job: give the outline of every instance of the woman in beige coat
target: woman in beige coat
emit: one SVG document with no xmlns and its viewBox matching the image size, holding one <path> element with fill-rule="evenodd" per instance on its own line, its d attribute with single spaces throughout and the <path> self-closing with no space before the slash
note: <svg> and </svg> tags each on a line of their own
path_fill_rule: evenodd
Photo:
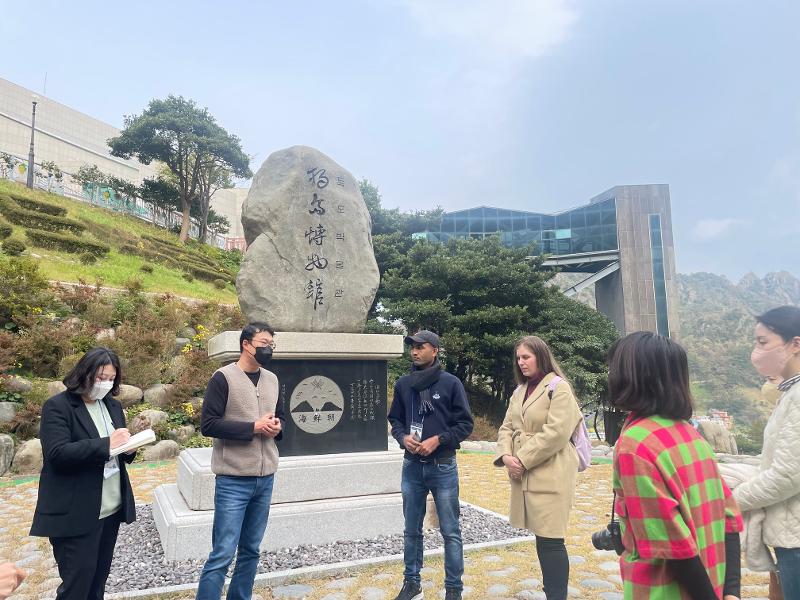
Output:
<svg viewBox="0 0 800 600">
<path fill-rule="evenodd" d="M 569 562 L 564 540 L 574 494 L 579 456 L 569 439 L 583 417 L 570 387 L 546 343 L 536 336 L 526 336 L 517 343 L 514 354 L 514 372 L 518 386 L 512 395 L 504 421 L 499 431 L 496 466 L 506 466 L 511 484 L 510 521 L 513 526 L 530 530 L 535 534 L 537 554 L 542 571 L 544 592 L 548 600 L 566 600 L 569 572 Z M 551 383 L 556 376 L 562 379 L 555 384 L 550 394 Z"/>
</svg>

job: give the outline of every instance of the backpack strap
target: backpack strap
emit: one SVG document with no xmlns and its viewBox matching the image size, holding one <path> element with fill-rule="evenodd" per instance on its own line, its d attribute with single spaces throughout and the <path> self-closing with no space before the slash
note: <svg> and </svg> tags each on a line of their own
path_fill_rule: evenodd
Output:
<svg viewBox="0 0 800 600">
<path fill-rule="evenodd" d="M 563 380 L 561 376 L 555 375 L 548 385 L 548 396 L 551 401 L 552 399 L 553 393 L 556 388 L 557 384 Z"/>
</svg>

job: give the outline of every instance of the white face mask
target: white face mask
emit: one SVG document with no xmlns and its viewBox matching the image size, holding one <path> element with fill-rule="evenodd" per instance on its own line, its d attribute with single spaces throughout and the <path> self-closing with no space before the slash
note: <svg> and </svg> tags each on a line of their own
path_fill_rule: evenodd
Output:
<svg viewBox="0 0 800 600">
<path fill-rule="evenodd" d="M 106 396 L 111 390 L 113 386 L 113 381 L 103 381 L 99 382 L 95 382 L 95 383 L 89 395 L 93 400 L 98 400 Z"/>
</svg>

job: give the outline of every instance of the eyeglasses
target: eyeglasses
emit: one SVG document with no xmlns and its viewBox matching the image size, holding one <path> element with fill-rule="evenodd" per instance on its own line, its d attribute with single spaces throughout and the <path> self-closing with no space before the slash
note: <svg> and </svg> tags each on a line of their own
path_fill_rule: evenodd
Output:
<svg viewBox="0 0 800 600">
<path fill-rule="evenodd" d="M 266 347 L 270 347 L 274 350 L 275 349 L 277 344 L 274 340 L 270 342 L 266 342 L 262 340 L 255 341 L 255 342 L 251 340 L 250 342 L 252 346 L 265 348 Z"/>
</svg>

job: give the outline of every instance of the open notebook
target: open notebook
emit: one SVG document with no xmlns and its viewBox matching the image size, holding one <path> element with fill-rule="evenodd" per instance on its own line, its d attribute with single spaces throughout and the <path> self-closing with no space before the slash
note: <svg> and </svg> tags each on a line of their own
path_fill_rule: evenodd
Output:
<svg viewBox="0 0 800 600">
<path fill-rule="evenodd" d="M 132 436 L 127 443 L 115 448 L 110 451 L 110 456 L 113 457 L 118 455 L 138 448 L 156 441 L 156 435 L 152 429 L 146 429 Z"/>
</svg>

